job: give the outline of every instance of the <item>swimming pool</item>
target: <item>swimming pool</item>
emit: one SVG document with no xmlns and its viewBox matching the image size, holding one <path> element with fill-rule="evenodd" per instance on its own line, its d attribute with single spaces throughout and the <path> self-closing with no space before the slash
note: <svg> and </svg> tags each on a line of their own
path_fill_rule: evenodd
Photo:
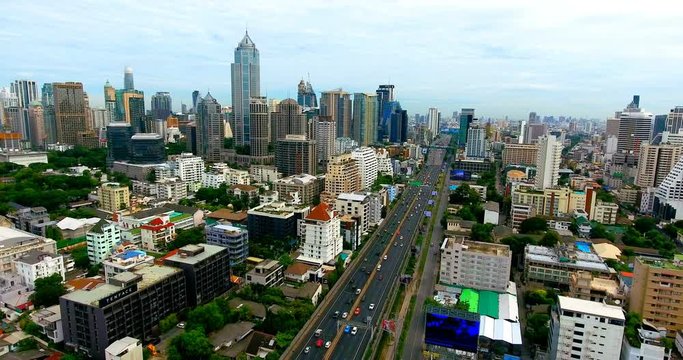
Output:
<svg viewBox="0 0 683 360">
<path fill-rule="evenodd" d="M 582 252 L 589 253 L 591 252 L 590 247 L 590 243 L 585 242 L 581 241 L 576 241 L 575 244 L 578 250 Z"/>
</svg>

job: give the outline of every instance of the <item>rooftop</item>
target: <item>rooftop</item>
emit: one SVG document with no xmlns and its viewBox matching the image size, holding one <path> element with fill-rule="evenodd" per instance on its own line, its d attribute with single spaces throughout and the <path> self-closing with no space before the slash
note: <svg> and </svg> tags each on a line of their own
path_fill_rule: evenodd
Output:
<svg viewBox="0 0 683 360">
<path fill-rule="evenodd" d="M 248 210 L 248 214 L 265 214 L 283 216 L 290 216 L 295 212 L 302 211 L 310 207 L 306 205 L 301 205 L 287 204 L 284 202 L 274 202 L 272 203 L 264 204 L 252 209 Z"/>
<path fill-rule="evenodd" d="M 326 221 L 330 221 L 334 217 L 334 213 L 329 207 L 326 203 L 323 202 L 313 208 L 306 218 L 308 220 Z"/>
<path fill-rule="evenodd" d="M 337 198 L 338 200 L 353 201 L 361 202 L 365 200 L 368 197 L 366 193 L 340 193 Z"/>
<path fill-rule="evenodd" d="M 585 314 L 593 315 L 615 319 L 625 320 L 625 316 L 622 308 L 618 306 L 603 304 L 603 303 L 579 299 L 562 296 L 558 296 L 559 309 L 564 310 L 572 311 Z"/>
<path fill-rule="evenodd" d="M 25 241 L 38 240 L 39 236 L 20 230 L 12 228 L 0 227 L 0 247 L 8 247 L 23 243 Z"/>
<path fill-rule="evenodd" d="M 120 356 L 122 352 L 126 351 L 129 346 L 137 344 L 141 341 L 137 339 L 132 337 L 124 337 L 124 338 L 117 340 L 111 344 L 107 347 L 106 351 L 111 354 Z"/>
<path fill-rule="evenodd" d="M 23 263 L 33 265 L 37 264 L 41 262 L 46 258 L 50 258 L 50 259 L 54 258 L 61 257 L 61 255 L 51 253 L 42 251 L 35 250 L 28 252 L 23 255 L 14 261 Z"/>
<path fill-rule="evenodd" d="M 312 299 L 312 298 L 315 293 L 321 286 L 319 283 L 306 282 L 302 286 L 297 288 L 285 285 L 278 286 L 282 291 L 284 296 L 292 298 L 308 299 Z"/>
<path fill-rule="evenodd" d="M 510 249 L 508 245 L 464 240 L 463 238 L 457 239 L 451 238 L 447 238 L 446 247 L 452 247 L 456 244 L 462 244 L 468 251 L 491 255 L 500 256 L 510 256 Z"/>
<path fill-rule="evenodd" d="M 212 219 L 225 220 L 236 222 L 241 222 L 247 219 L 247 212 L 235 212 L 227 208 L 223 208 L 215 211 L 208 214 L 207 217 Z"/>
<path fill-rule="evenodd" d="M 646 264 L 654 268 L 659 268 L 669 270 L 683 270 L 683 265 L 680 253 L 679 255 L 675 255 L 675 257 L 673 261 L 665 259 L 644 257 L 639 257 L 638 259 L 641 263 Z"/>
<path fill-rule="evenodd" d="M 274 183 L 292 184 L 303 185 L 308 184 L 315 181 L 317 179 L 315 176 L 308 174 L 300 174 L 296 175 L 293 175 L 283 178 L 275 180 Z"/>
<path fill-rule="evenodd" d="M 208 258 L 214 255 L 227 250 L 228 249 L 220 246 L 205 244 L 200 244 L 198 245 L 187 245 L 179 249 L 180 251 L 174 255 L 167 258 L 165 260 L 179 263 L 190 264 L 196 264 L 203 261 Z M 195 255 L 189 256 L 183 255 L 183 251 L 194 252 L 195 251 Z M 203 251 L 196 253 L 202 248 L 203 248 Z"/>
<path fill-rule="evenodd" d="M 527 260 L 550 265 L 564 265 L 568 267 L 579 269 L 592 271 L 609 272 L 609 268 L 599 256 L 593 253 L 587 253 L 574 250 L 572 246 L 563 246 L 551 248 L 542 246 L 532 245 L 527 245 L 525 252 L 525 256 Z"/>
</svg>

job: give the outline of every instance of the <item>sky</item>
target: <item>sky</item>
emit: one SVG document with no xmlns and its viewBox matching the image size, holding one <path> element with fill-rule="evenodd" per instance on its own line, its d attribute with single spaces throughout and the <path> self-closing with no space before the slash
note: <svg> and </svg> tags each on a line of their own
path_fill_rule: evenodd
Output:
<svg viewBox="0 0 683 360">
<path fill-rule="evenodd" d="M 338 1 L 185 1 L 95 0 L 63 1 L 40 0 L 0 2 L 0 88 L 17 79 L 30 79 L 40 82 L 82 81 L 94 107 L 103 105 L 103 85 L 108 79 L 114 87 L 123 88 L 123 69 L 127 66 L 134 68 L 135 88 L 145 91 L 147 102 L 156 91 L 169 91 L 177 111 L 181 102 L 191 105 L 191 92 L 196 89 L 205 94 L 208 90 L 222 105 L 230 105 L 230 68 L 235 48 L 247 28 L 261 55 L 261 92 L 271 98 L 295 97 L 299 80 L 309 77 L 316 92 L 338 88 L 351 92 L 374 92 L 379 84 L 394 83 L 398 99 L 409 114 L 426 113 L 429 107 L 437 107 L 445 117 L 463 107 L 475 107 L 479 117 L 527 119 L 530 110 L 542 115 L 561 115 L 603 119 L 624 108 L 635 94 L 641 94 L 641 108 L 654 113 L 665 113 L 683 102 L 679 85 L 683 77 L 683 23 L 678 2 L 656 2 L 599 0 L 553 1 L 498 0 L 452 1 L 413 0 L 405 1 L 356 0 Z"/>
</svg>

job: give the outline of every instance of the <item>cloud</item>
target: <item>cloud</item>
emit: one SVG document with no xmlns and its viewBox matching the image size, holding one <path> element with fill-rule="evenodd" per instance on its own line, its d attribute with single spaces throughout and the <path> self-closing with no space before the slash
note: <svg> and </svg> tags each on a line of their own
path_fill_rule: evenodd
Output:
<svg viewBox="0 0 683 360">
<path fill-rule="evenodd" d="M 374 91 L 380 83 L 393 82 L 400 100 L 410 113 L 423 113 L 435 105 L 445 114 L 472 105 L 484 116 L 525 118 L 529 110 L 550 114 L 603 118 L 624 107 L 633 93 L 641 94 L 643 106 L 652 112 L 665 112 L 679 101 L 672 90 L 683 74 L 683 25 L 677 18 L 677 3 L 644 6 L 639 1 L 576 1 L 563 3 L 531 0 L 458 2 L 430 0 L 416 1 L 262 1 L 242 2 L 169 0 L 162 3 L 131 0 L 102 2 L 91 0 L 68 2 L 7 2 L 0 13 L 3 62 L 0 84 L 6 84 L 20 77 L 30 77 L 39 82 L 82 81 L 94 104 L 102 104 L 102 86 L 107 79 L 121 87 L 123 66 L 134 67 L 136 86 L 149 94 L 159 91 L 170 91 L 178 108 L 181 102 L 189 103 L 193 89 L 210 90 L 222 104 L 230 105 L 230 67 L 234 49 L 247 27 L 261 53 L 262 87 L 271 97 L 283 98 L 294 93 L 299 79 L 310 73 L 314 88 L 319 91 L 340 87 L 352 92 Z"/>
</svg>

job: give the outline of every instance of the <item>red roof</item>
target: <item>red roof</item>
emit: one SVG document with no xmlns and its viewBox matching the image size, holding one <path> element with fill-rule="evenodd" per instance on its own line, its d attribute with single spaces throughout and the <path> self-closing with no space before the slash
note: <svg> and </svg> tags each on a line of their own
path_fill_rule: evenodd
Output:
<svg viewBox="0 0 683 360">
<path fill-rule="evenodd" d="M 622 276 L 631 278 L 633 277 L 633 273 L 632 272 L 628 272 L 622 271 L 621 274 Z"/>
<path fill-rule="evenodd" d="M 331 211 L 326 203 L 321 203 L 314 208 L 313 208 L 309 214 L 306 218 L 307 219 L 323 221 L 327 221 L 331 220 L 332 217 L 330 215 Z"/>
<path fill-rule="evenodd" d="M 157 217 L 158 218 L 153 219 L 149 224 L 152 225 L 162 225 L 164 224 L 162 219 Z"/>
<path fill-rule="evenodd" d="M 178 253 L 178 249 L 175 249 L 169 252 L 165 255 L 161 257 L 156 259 L 155 262 L 156 265 L 163 265 L 165 260 L 170 257 L 175 255 Z"/>
<path fill-rule="evenodd" d="M 160 218 L 156 218 L 146 224 L 141 226 L 140 228 L 143 229 L 150 230 L 156 232 L 157 232 L 171 227 L 175 225 L 171 222 L 164 223 L 164 221 Z"/>
</svg>

